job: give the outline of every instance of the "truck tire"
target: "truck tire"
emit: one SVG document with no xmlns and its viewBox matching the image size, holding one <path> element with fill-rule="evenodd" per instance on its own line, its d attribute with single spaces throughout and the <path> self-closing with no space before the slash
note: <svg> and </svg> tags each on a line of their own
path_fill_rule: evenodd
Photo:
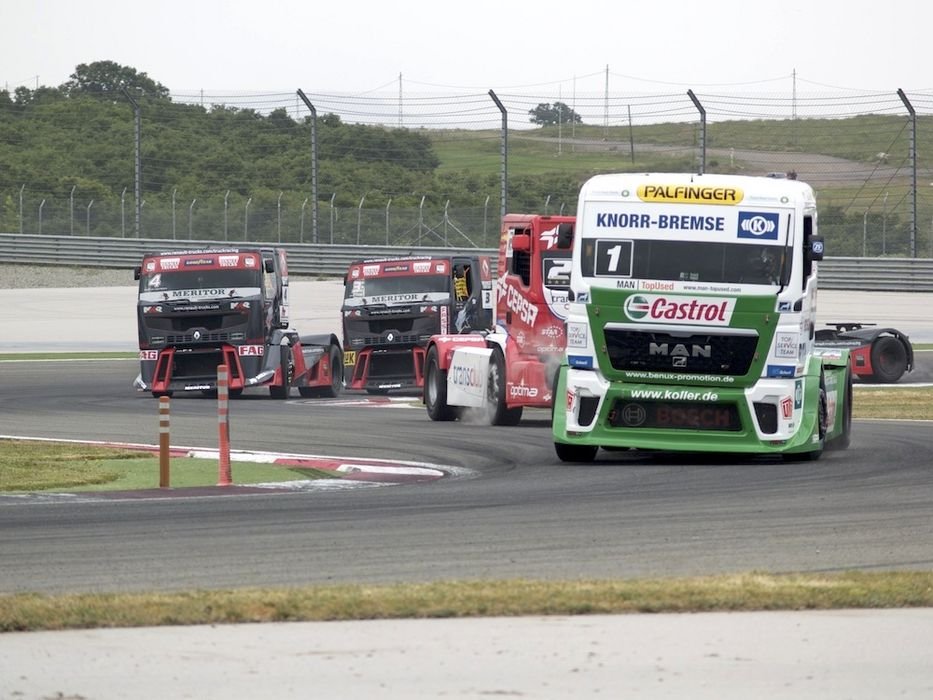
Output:
<svg viewBox="0 0 933 700">
<path fill-rule="evenodd" d="M 427 355 L 425 362 L 425 372 L 423 398 L 428 415 L 433 421 L 451 421 L 457 418 L 457 410 L 447 404 L 446 371 L 440 369 L 437 348 L 432 346 Z"/>
<path fill-rule="evenodd" d="M 329 385 L 325 386 L 298 386 L 299 395 L 304 398 L 337 398 L 343 389 L 343 355 L 341 350 L 335 346 L 331 346 L 329 352 L 329 360 L 331 371 L 331 380 Z"/>
<path fill-rule="evenodd" d="M 554 442 L 555 451 L 558 457 L 562 462 L 581 463 L 589 463 L 594 461 L 599 448 L 596 446 L 570 444 Z"/>
<path fill-rule="evenodd" d="M 487 381 L 487 406 L 489 413 L 491 425 L 512 426 L 516 425 L 520 422 L 523 411 L 523 406 L 508 408 L 506 401 L 506 395 L 505 362 L 502 353 L 498 350 L 494 350 L 490 359 L 489 374 Z"/>
<path fill-rule="evenodd" d="M 794 454 L 790 458 L 805 461 L 815 461 L 821 458 L 825 443 L 827 431 L 828 410 L 824 376 L 821 372 L 820 378 L 819 387 L 817 415 L 817 429 L 821 447 L 815 450 Z"/>
<path fill-rule="evenodd" d="M 555 451 L 558 457 L 562 462 L 573 463 L 588 463 L 593 462 L 599 449 L 597 446 L 581 445 L 574 445 L 563 443 L 554 442 Z M 557 403 L 557 391 L 560 375 L 559 369 L 554 376 L 552 386 L 551 424 L 553 425 Z"/>
<path fill-rule="evenodd" d="M 850 446 L 851 436 L 853 384 L 851 369 L 847 367 L 845 375 L 843 401 L 844 401 L 842 427 L 842 433 L 837 437 L 827 444 L 826 449 L 833 450 L 842 450 L 846 449 Z"/>
<path fill-rule="evenodd" d="M 907 351 L 900 339 L 890 336 L 880 336 L 872 342 L 870 354 L 873 373 L 870 377 L 870 381 L 878 383 L 893 383 L 898 381 L 907 369 Z"/>
<path fill-rule="evenodd" d="M 289 364 L 291 348 L 286 345 L 279 345 L 282 382 L 282 385 L 269 385 L 269 391 L 271 398 L 279 400 L 285 400 L 289 398 L 290 390 L 290 375 Z"/>
</svg>

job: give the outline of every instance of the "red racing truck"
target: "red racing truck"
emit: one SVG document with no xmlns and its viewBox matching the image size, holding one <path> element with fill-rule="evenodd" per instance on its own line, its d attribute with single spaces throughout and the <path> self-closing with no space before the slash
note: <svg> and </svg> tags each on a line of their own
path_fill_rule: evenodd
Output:
<svg viewBox="0 0 933 700">
<path fill-rule="evenodd" d="M 427 346 L 423 398 L 429 417 L 436 421 L 454 420 L 469 411 L 478 412 L 492 425 L 513 425 L 519 423 L 524 407 L 547 408 L 551 407 L 553 381 L 565 349 L 565 324 L 570 276 L 570 246 L 557 247 L 558 237 L 572 241 L 575 217 L 509 214 L 503 218 L 500 241 L 496 290 L 496 324 L 494 330 L 463 335 L 441 334 L 431 338 Z"/>
<path fill-rule="evenodd" d="M 332 334 L 302 337 L 288 326 L 288 278 L 285 249 L 247 246 L 242 248 L 212 248 L 146 253 L 134 276 L 139 282 L 137 310 L 140 370 L 134 386 L 155 396 L 170 396 L 175 392 L 200 392 L 207 396 L 216 393 L 217 367 L 225 363 L 229 369 L 229 390 L 233 397 L 250 387 L 267 387 L 272 398 L 287 399 L 293 386 L 302 397 L 336 397 L 342 386 L 342 355 L 338 339 Z"/>
<path fill-rule="evenodd" d="M 493 295 L 491 269 L 488 257 L 459 254 L 384 258 L 353 261 L 346 274 L 342 318 L 346 387 L 376 394 L 422 386 L 426 344 L 434 336 L 490 329 L 492 325 Z"/>
</svg>

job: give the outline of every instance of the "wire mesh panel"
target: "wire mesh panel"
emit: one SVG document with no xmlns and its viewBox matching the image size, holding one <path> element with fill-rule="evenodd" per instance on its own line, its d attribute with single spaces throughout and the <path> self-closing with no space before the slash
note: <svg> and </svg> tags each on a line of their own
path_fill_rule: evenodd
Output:
<svg viewBox="0 0 933 700">
<path fill-rule="evenodd" d="M 704 88 L 645 93 L 612 89 L 608 72 L 602 89 L 579 90 L 567 81 L 531 91 L 497 91 L 506 119 L 487 91 L 445 92 L 399 89 L 356 95 L 307 91 L 307 104 L 295 93 L 180 93 L 138 96 L 142 124 L 137 145 L 133 107 L 119 96 L 45 88 L 0 94 L 0 232 L 134 238 L 138 211 L 140 237 L 158 239 L 416 246 L 495 247 L 503 186 L 509 211 L 574 214 L 579 186 L 592 173 L 614 171 L 693 171 L 798 177 L 817 189 L 821 226 L 830 256 L 933 256 L 933 93 L 862 92 L 787 81 L 754 92 Z M 141 154 L 140 201 L 136 201 L 135 147 Z"/>
</svg>

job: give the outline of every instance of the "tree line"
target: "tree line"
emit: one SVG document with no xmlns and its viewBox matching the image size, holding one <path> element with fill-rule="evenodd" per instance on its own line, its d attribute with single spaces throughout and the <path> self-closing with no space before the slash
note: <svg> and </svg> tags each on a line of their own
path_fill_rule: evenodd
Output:
<svg viewBox="0 0 933 700">
<path fill-rule="evenodd" d="M 281 106 L 265 114 L 257 109 L 172 102 L 169 89 L 143 72 L 108 60 L 78 65 L 68 81 L 56 87 L 18 88 L 0 93 L 0 229 L 16 230 L 19 211 L 18 193 L 25 187 L 30 197 L 66 197 L 76 188 L 83 202 L 118 197 L 129 187 L 132 195 L 135 173 L 133 102 L 141 108 L 142 190 L 149 202 L 165 201 L 176 192 L 225 192 L 269 203 L 283 191 L 306 196 L 311 192 L 311 116 L 295 119 Z M 318 198 L 325 201 L 335 193 L 337 206 L 355 206 L 361 193 L 367 193 L 373 206 L 392 198 L 394 207 L 420 207 L 424 196 L 428 206 L 473 206 L 490 194 L 496 202 L 501 184 L 497 174 L 476 175 L 466 171 L 438 171 L 440 160 L 428 135 L 421 130 L 344 123 L 339 115 L 328 113 L 317 117 Z M 515 178 L 509 190 L 516 208 L 538 209 L 545 195 L 558 189 L 573 198 L 579 185 L 578 177 L 558 174 L 532 178 Z"/>
</svg>

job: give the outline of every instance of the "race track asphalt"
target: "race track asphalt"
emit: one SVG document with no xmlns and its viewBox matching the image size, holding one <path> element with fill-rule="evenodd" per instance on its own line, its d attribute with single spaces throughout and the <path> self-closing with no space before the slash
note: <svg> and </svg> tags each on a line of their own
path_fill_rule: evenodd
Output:
<svg viewBox="0 0 933 700">
<path fill-rule="evenodd" d="M 659 698 L 933 698 L 933 609 L 728 614 L 601 616 L 382 621 L 19 633 L 0 634 L 0 698 L 253 698 L 257 697 L 384 698 L 487 698 L 493 696 L 540 698 L 618 697 Z M 69 290 L 0 290 L 0 353 L 33 350 L 134 350 L 133 288 Z M 898 295 L 822 292 L 820 320 L 878 322 L 906 331 L 915 342 L 933 342 L 930 295 Z M 293 286 L 293 325 L 304 333 L 336 330 L 332 311 L 341 289 L 332 282 L 307 282 Z"/>
</svg>

